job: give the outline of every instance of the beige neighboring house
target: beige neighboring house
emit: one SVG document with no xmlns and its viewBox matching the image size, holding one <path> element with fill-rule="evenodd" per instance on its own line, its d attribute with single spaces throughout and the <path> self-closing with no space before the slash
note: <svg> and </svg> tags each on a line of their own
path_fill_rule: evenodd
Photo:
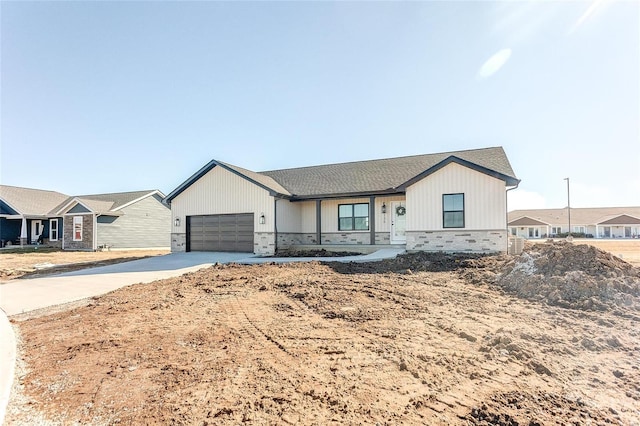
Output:
<svg viewBox="0 0 640 426">
<path fill-rule="evenodd" d="M 640 207 L 605 207 L 601 208 L 571 208 L 570 212 L 571 220 L 571 233 L 596 238 L 640 238 Z M 569 230 L 569 212 L 567 208 L 560 209 L 547 209 L 515 210 L 508 213 L 510 235 L 527 238 L 548 238 L 566 234 Z"/>
<path fill-rule="evenodd" d="M 382 248 L 392 246 L 415 250 L 440 251 L 505 252 L 508 245 L 506 190 L 519 184 L 502 147 L 489 148 L 385 159 L 256 172 L 213 159 L 168 195 L 164 201 L 171 207 L 173 222 L 171 237 L 172 251 L 236 251 L 270 255 L 281 249 L 308 247 L 359 247 Z"/>
</svg>

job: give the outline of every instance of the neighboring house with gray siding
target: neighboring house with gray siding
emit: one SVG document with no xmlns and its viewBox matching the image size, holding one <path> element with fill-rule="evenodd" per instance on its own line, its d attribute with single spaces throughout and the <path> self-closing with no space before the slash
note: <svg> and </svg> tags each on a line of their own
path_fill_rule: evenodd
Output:
<svg viewBox="0 0 640 426">
<path fill-rule="evenodd" d="M 162 202 L 164 195 L 159 190 L 136 191 L 132 192 L 70 196 L 56 192 L 0 185 L 0 227 L 3 244 L 25 244 L 40 243 L 68 250 L 127 249 L 168 249 L 170 245 L 170 228 L 171 214 L 169 208 Z"/>
<path fill-rule="evenodd" d="M 169 194 L 164 201 L 171 206 L 173 219 L 171 237 L 172 251 L 238 251 L 269 255 L 280 249 L 314 246 L 397 246 L 412 250 L 490 252 L 505 252 L 508 244 L 506 190 L 519 184 L 502 147 L 490 148 L 259 172 L 255 172 L 213 159 Z"/>
</svg>

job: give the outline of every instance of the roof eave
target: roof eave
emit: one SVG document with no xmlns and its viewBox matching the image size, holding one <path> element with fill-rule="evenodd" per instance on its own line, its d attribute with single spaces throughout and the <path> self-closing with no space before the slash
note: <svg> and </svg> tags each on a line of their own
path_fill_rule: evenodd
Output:
<svg viewBox="0 0 640 426">
<path fill-rule="evenodd" d="M 158 194 L 161 198 L 165 199 L 165 196 L 161 191 L 157 190 L 152 190 L 154 191 L 150 191 L 144 195 L 136 199 L 119 206 L 112 208 L 111 211 L 116 211 L 129 206 L 138 202 L 153 195 Z"/>
<path fill-rule="evenodd" d="M 67 203 L 62 207 L 56 211 L 54 212 L 50 212 L 54 215 L 64 214 L 68 214 L 68 210 L 70 209 L 72 204 L 80 204 L 84 207 L 91 213 L 96 213 L 95 211 L 86 204 L 79 198 L 78 197 L 74 197 Z"/>
<path fill-rule="evenodd" d="M 503 180 L 507 186 L 517 186 L 520 182 L 520 180 L 512 176 L 507 175 L 466 160 L 460 158 L 452 155 L 438 163 L 400 185 L 398 188 L 404 190 L 408 187 L 452 163 L 456 163 L 500 180 Z"/>
<path fill-rule="evenodd" d="M 300 201 L 323 200 L 327 199 L 350 198 L 361 198 L 375 196 L 379 196 L 403 194 L 406 192 L 395 188 L 388 188 L 390 189 L 371 191 L 352 192 L 319 194 L 301 195 L 294 195 L 288 198 L 293 202 Z"/>
<path fill-rule="evenodd" d="M 0 201 L 4 202 L 6 205 L 19 215 L 21 215 L 24 213 L 22 212 L 16 208 L 4 198 L 0 197 Z"/>
<path fill-rule="evenodd" d="M 212 160 L 204 166 L 195 173 L 176 188 L 172 191 L 163 199 L 163 203 L 170 205 L 172 200 L 198 180 L 208 172 L 220 163 L 216 162 L 218 161 Z"/>
<path fill-rule="evenodd" d="M 212 160 L 199 170 L 179 186 L 163 199 L 163 203 L 170 206 L 172 200 L 187 189 L 194 183 L 215 167 L 218 166 L 250 182 L 267 191 L 268 191 L 269 195 L 279 198 L 290 198 L 291 196 L 287 194 L 283 194 L 245 175 L 221 162 L 216 160 Z"/>
</svg>

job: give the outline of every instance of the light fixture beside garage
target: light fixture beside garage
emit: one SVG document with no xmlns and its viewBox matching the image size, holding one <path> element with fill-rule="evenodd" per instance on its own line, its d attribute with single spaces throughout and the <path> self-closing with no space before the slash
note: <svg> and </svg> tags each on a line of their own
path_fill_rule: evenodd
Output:
<svg viewBox="0 0 640 426">
<path fill-rule="evenodd" d="M 265 224 L 266 221 L 264 213 L 261 213 L 260 217 L 259 218 L 259 223 L 261 224 Z"/>
<path fill-rule="evenodd" d="M 179 227 L 180 225 L 180 218 L 178 217 L 177 216 L 174 220 L 174 225 L 175 227 Z"/>
</svg>

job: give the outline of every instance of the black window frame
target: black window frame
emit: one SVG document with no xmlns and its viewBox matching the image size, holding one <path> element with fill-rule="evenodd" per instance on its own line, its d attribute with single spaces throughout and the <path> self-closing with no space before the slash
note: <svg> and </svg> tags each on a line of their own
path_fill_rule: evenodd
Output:
<svg viewBox="0 0 640 426">
<path fill-rule="evenodd" d="M 443 217 L 442 215 L 443 223 L 443 229 L 458 229 L 465 228 L 466 221 L 465 220 L 465 193 L 450 193 L 448 194 L 442 194 L 442 205 Z M 445 210 L 445 198 L 448 196 L 462 196 L 462 210 Z M 451 214 L 458 214 L 462 213 L 462 226 L 447 226 L 447 216 Z"/>
<path fill-rule="evenodd" d="M 352 203 L 338 204 L 338 231 L 370 231 L 370 205 L 367 201 L 367 203 Z M 366 206 L 367 216 L 355 216 L 355 207 L 360 205 Z M 342 206 L 351 206 L 351 216 L 341 216 L 340 211 Z M 362 219 L 366 217 L 366 223 L 367 227 L 361 229 L 356 227 L 356 219 Z M 351 218 L 351 228 L 343 228 L 342 225 L 341 219 L 346 219 Z"/>
</svg>

